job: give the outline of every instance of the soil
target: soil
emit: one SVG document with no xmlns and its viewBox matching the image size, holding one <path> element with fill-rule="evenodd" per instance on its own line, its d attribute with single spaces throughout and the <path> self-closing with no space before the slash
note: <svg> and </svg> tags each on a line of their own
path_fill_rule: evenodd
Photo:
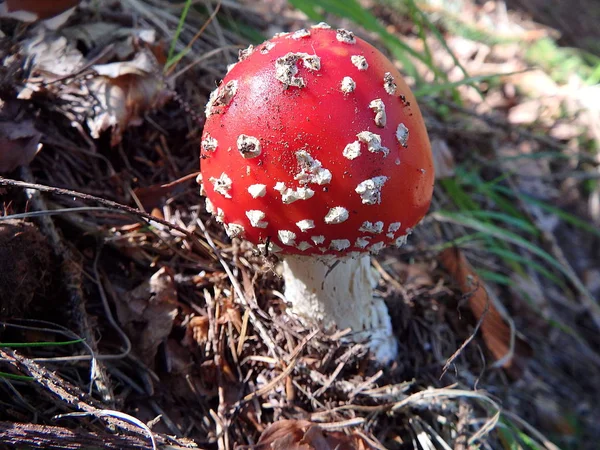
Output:
<svg viewBox="0 0 600 450">
<path fill-rule="evenodd" d="M 50 298 L 50 287 L 53 281 L 54 256 L 46 238 L 33 223 L 17 220 L 7 220 L 0 222 L 0 319 L 5 320 L 12 317 L 22 317 L 32 314 L 31 307 L 39 309 L 40 303 L 47 303 Z"/>
</svg>

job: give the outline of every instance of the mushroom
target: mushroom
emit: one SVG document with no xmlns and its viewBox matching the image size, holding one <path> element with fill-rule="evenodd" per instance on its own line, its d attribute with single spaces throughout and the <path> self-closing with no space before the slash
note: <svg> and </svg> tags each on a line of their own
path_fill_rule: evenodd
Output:
<svg viewBox="0 0 600 450">
<path fill-rule="evenodd" d="M 391 245 L 401 245 L 429 208 L 434 178 L 431 150 L 423 119 L 414 97 L 393 64 L 379 51 L 347 30 L 334 30 L 321 24 L 310 29 L 277 36 L 259 46 L 241 52 L 240 61 L 231 68 L 221 84 L 210 96 L 201 148 L 201 169 L 208 210 L 223 224 L 229 236 L 243 238 L 258 246 L 264 253 L 276 253 L 283 258 L 284 293 L 290 312 L 309 324 L 352 329 L 352 339 L 367 343 L 378 362 L 385 363 L 396 357 L 397 346 L 386 304 L 374 293 L 378 278 L 370 263 L 370 256 Z"/>
</svg>

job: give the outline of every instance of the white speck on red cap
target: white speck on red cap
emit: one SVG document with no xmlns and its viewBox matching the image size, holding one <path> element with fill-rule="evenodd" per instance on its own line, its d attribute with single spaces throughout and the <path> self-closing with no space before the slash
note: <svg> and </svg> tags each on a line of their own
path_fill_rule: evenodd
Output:
<svg viewBox="0 0 600 450">
<path fill-rule="evenodd" d="M 392 222 L 388 227 L 386 236 L 390 238 L 393 238 L 395 233 L 399 230 L 401 226 L 401 222 Z"/>
<path fill-rule="evenodd" d="M 368 179 L 359 183 L 355 190 L 360 196 L 363 204 L 373 205 L 381 203 L 381 190 L 383 186 L 388 179 L 386 176 L 380 176 Z"/>
<path fill-rule="evenodd" d="M 209 178 L 209 181 L 213 184 L 214 190 L 222 195 L 226 198 L 232 198 L 229 192 L 232 186 L 232 180 L 227 174 L 223 172 L 218 179 L 213 177 Z"/>
<path fill-rule="evenodd" d="M 397 86 L 394 80 L 393 76 L 390 72 L 386 72 L 384 75 L 384 88 L 386 92 L 390 95 L 394 95 L 396 91 Z"/>
<path fill-rule="evenodd" d="M 381 128 L 385 127 L 387 118 L 386 116 L 385 105 L 382 100 L 378 98 L 370 102 L 369 107 L 371 109 L 375 112 L 375 116 L 374 120 L 376 125 Z"/>
<path fill-rule="evenodd" d="M 357 134 L 359 141 L 366 143 L 367 147 L 370 152 L 375 153 L 379 152 L 383 153 L 385 158 L 389 153 L 389 149 L 381 145 L 381 139 L 380 135 L 367 131 L 363 131 Z"/>
<path fill-rule="evenodd" d="M 224 226 L 226 233 L 230 238 L 234 238 L 243 235 L 245 231 L 245 228 L 241 225 L 234 223 L 230 223 L 232 224 L 224 224 Z"/>
<path fill-rule="evenodd" d="M 343 207 L 339 206 L 337 207 L 331 208 L 327 214 L 324 219 L 325 223 L 330 224 L 338 224 L 346 221 L 349 217 L 349 213 L 347 209 Z"/>
<path fill-rule="evenodd" d="M 395 242 L 395 246 L 399 247 L 406 244 L 407 242 L 408 235 L 406 233 L 405 235 L 398 237 Z"/>
<path fill-rule="evenodd" d="M 292 35 L 287 37 L 289 38 L 290 37 L 297 40 L 300 39 L 310 37 L 311 34 L 309 30 L 305 29 L 300 29 L 291 34 Z"/>
<path fill-rule="evenodd" d="M 213 152 L 216 150 L 218 143 L 216 139 L 212 137 L 209 133 L 206 133 L 205 138 L 202 140 L 201 145 L 202 150 L 206 152 Z"/>
<path fill-rule="evenodd" d="M 331 27 L 330 25 L 324 22 L 320 22 L 316 24 L 311 26 L 311 28 L 320 29 L 330 29 Z"/>
<path fill-rule="evenodd" d="M 313 220 L 305 219 L 302 220 L 295 223 L 301 231 L 304 232 L 310 229 L 316 228 Z"/>
<path fill-rule="evenodd" d="M 277 253 L 282 251 L 282 248 L 275 244 L 274 242 L 270 241 L 268 244 L 268 251 L 271 253 Z M 265 254 L 267 249 L 267 245 L 265 244 L 258 244 L 257 246 L 260 252 L 264 254 Z"/>
<path fill-rule="evenodd" d="M 313 247 L 313 245 L 306 241 L 302 241 L 295 247 L 302 251 L 306 251 L 308 249 Z"/>
<path fill-rule="evenodd" d="M 330 248 L 334 250 L 341 251 L 342 251 L 350 247 L 351 244 L 349 240 L 345 239 L 335 239 L 330 242 Z"/>
<path fill-rule="evenodd" d="M 369 245 L 371 237 L 358 237 L 355 242 L 355 246 L 363 249 L 367 247 Z"/>
<path fill-rule="evenodd" d="M 344 94 L 348 94 L 353 92 L 354 91 L 356 87 L 356 83 L 355 82 L 351 77 L 347 76 L 342 79 L 341 86 L 341 90 Z"/>
<path fill-rule="evenodd" d="M 264 197 L 266 194 L 266 185 L 264 184 L 252 184 L 254 185 L 250 185 L 247 189 L 250 194 L 253 198 Z"/>
<path fill-rule="evenodd" d="M 215 219 L 218 223 L 224 223 L 225 217 L 224 211 L 220 208 L 217 208 L 216 214 L 214 215 Z"/>
<path fill-rule="evenodd" d="M 224 85 L 226 86 L 221 86 L 220 88 L 213 91 L 210 96 L 205 109 L 206 118 L 214 114 L 214 107 L 225 106 L 229 104 L 235 95 L 237 91 L 238 84 L 237 80 L 231 80 Z"/>
<path fill-rule="evenodd" d="M 238 60 L 239 62 L 243 61 L 251 55 L 254 51 L 254 46 L 252 45 L 248 45 L 250 46 L 245 49 L 243 49 L 239 50 L 238 55 Z"/>
<path fill-rule="evenodd" d="M 259 156 L 261 153 L 261 145 L 259 140 L 255 137 L 242 134 L 237 138 L 237 148 L 243 158 L 250 159 Z"/>
<path fill-rule="evenodd" d="M 300 187 L 295 190 L 291 188 L 287 188 L 284 182 L 278 182 L 274 187 L 275 190 L 279 192 L 282 196 L 282 202 L 285 204 L 290 204 L 298 200 L 306 200 L 311 198 L 314 196 L 314 192 L 312 189 L 305 187 Z"/>
<path fill-rule="evenodd" d="M 354 141 L 354 142 L 347 144 L 342 153 L 344 157 L 350 160 L 352 160 L 360 156 L 361 152 L 361 148 L 360 141 Z"/>
<path fill-rule="evenodd" d="M 281 242 L 285 245 L 291 246 L 295 245 L 296 234 L 293 232 L 289 230 L 279 230 L 278 233 L 278 237 Z"/>
<path fill-rule="evenodd" d="M 396 133 L 396 137 L 401 146 L 406 148 L 409 136 L 409 131 L 407 127 L 402 123 L 400 123 L 397 128 Z"/>
<path fill-rule="evenodd" d="M 382 241 L 381 241 L 374 244 L 369 247 L 369 251 L 374 254 L 380 253 L 378 252 L 385 247 L 385 243 Z"/>
<path fill-rule="evenodd" d="M 350 44 L 356 44 L 356 40 L 354 36 L 354 33 L 348 30 L 341 28 L 336 30 L 336 39 L 341 42 L 343 43 Z"/>
<path fill-rule="evenodd" d="M 214 205 L 211 200 L 207 197 L 205 199 L 205 208 L 208 213 L 213 214 L 215 211 Z"/>
<path fill-rule="evenodd" d="M 304 67 L 312 71 L 318 71 L 320 68 L 320 58 L 316 55 L 310 55 L 306 53 L 297 53 L 289 52 L 284 56 L 277 59 L 275 63 L 276 73 L 274 77 L 286 87 L 293 86 L 300 88 L 304 88 L 306 84 L 303 78 L 296 76 L 298 72 L 297 61 L 302 60 Z"/>
<path fill-rule="evenodd" d="M 321 235 L 316 235 L 318 236 L 312 236 L 311 239 L 314 243 L 318 245 L 323 243 L 325 240 L 325 236 Z"/>
<path fill-rule="evenodd" d="M 365 220 L 359 229 L 359 231 L 372 233 L 377 234 L 381 233 L 383 230 L 384 223 L 382 221 L 378 221 L 374 223 Z"/>
<path fill-rule="evenodd" d="M 261 47 L 260 52 L 262 54 L 266 54 L 275 47 L 276 43 L 272 42 L 267 42 Z"/>
<path fill-rule="evenodd" d="M 267 216 L 264 212 L 259 210 L 249 210 L 245 212 L 245 213 L 250 222 L 253 227 L 260 228 L 265 228 L 268 226 L 268 222 L 262 220 Z"/>
<path fill-rule="evenodd" d="M 354 66 L 356 66 L 359 71 L 365 71 L 368 69 L 369 65 L 364 56 L 360 55 L 352 55 L 351 57 L 351 61 Z"/>
<path fill-rule="evenodd" d="M 323 168 L 321 162 L 315 159 L 305 150 L 300 150 L 295 153 L 301 171 L 293 178 L 303 184 L 313 183 L 315 184 L 322 185 L 330 183 L 332 176 L 331 172 L 327 169 Z"/>
</svg>

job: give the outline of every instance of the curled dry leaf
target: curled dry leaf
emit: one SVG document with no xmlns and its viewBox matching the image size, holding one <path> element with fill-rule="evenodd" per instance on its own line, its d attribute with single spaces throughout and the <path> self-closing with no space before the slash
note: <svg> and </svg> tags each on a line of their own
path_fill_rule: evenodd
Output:
<svg viewBox="0 0 600 450">
<path fill-rule="evenodd" d="M 225 325 L 229 322 L 231 322 L 238 332 L 242 329 L 242 318 L 240 310 L 238 305 L 234 303 L 231 299 L 224 299 L 221 304 L 221 311 L 216 323 L 220 325 Z"/>
<path fill-rule="evenodd" d="M 41 29 L 37 35 L 22 43 L 22 51 L 24 55 L 32 60 L 32 73 L 42 78 L 44 82 L 51 82 L 58 78 L 74 74 L 83 66 L 85 60 L 82 54 L 64 37 L 51 34 Z M 40 90 L 43 83 L 28 83 L 28 89 L 35 92 Z M 27 97 L 22 92 L 20 98 Z M 48 89 L 54 88 L 51 85 Z"/>
<path fill-rule="evenodd" d="M 206 316 L 196 316 L 191 318 L 188 325 L 188 332 L 190 333 L 190 337 L 199 345 L 203 345 L 207 342 L 209 334 L 209 318 Z"/>
<path fill-rule="evenodd" d="M 133 346 L 139 358 L 151 367 L 159 345 L 167 338 L 171 331 L 178 311 L 177 302 L 177 293 L 173 276 L 167 268 L 160 268 L 149 280 L 122 296 L 117 296 L 116 308 L 119 321 L 130 338 Z"/>
<path fill-rule="evenodd" d="M 28 99 L 35 95 L 46 95 L 52 99 L 61 98 L 60 107 L 68 118 L 88 125 L 92 137 L 97 139 L 105 130 L 112 129 L 111 145 L 117 145 L 121 140 L 123 131 L 130 126 L 141 125 L 144 114 L 163 105 L 171 97 L 171 92 L 162 76 L 156 60 L 157 51 L 153 46 L 154 33 L 131 30 L 131 35 L 129 39 L 123 37 L 122 31 L 108 34 L 117 36 L 119 40 L 109 43 L 104 34 L 107 51 L 102 57 L 114 59 L 127 57 L 129 60 L 88 66 L 91 62 L 86 59 L 73 43 L 82 31 L 71 29 L 64 31 L 72 40 L 41 30 L 38 35 L 23 43 L 22 54 L 32 60 L 31 77 L 19 94 L 19 98 Z M 82 76 L 87 74 L 91 69 L 96 76 Z M 89 35 L 87 39 L 92 39 L 94 35 Z"/>
<path fill-rule="evenodd" d="M 142 124 L 143 114 L 148 111 L 160 107 L 170 98 L 170 91 L 166 90 L 164 81 L 155 74 L 156 70 L 149 56 L 145 51 L 136 55 L 133 60 L 93 66 L 93 69 L 99 76 L 89 81 L 88 86 L 91 92 L 98 101 L 93 107 L 94 115 L 88 118 L 87 122 L 93 138 L 100 138 L 100 133 L 112 127 L 111 145 L 116 145 L 120 142 L 123 131 L 129 126 Z"/>
<path fill-rule="evenodd" d="M 461 291 L 468 299 L 469 308 L 477 321 L 482 320 L 481 329 L 483 340 L 496 361 L 507 357 L 511 350 L 511 330 L 498 309 L 490 299 L 485 287 L 459 248 L 449 248 L 440 253 L 439 260 L 457 284 Z M 502 366 L 510 376 L 516 379 L 520 377 L 531 354 L 531 349 L 526 343 L 515 336 L 514 352 L 511 358 L 506 360 Z"/>
<path fill-rule="evenodd" d="M 283 450 L 365 450 L 373 448 L 366 441 L 359 436 L 355 434 L 348 435 L 341 432 L 326 432 L 316 424 L 305 420 L 281 420 L 270 425 L 261 435 L 256 448 L 262 449 Z"/>
</svg>

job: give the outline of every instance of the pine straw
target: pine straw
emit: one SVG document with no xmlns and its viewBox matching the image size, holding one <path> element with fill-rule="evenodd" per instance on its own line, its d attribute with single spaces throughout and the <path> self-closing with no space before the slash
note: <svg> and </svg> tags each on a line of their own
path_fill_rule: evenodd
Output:
<svg viewBox="0 0 600 450">
<path fill-rule="evenodd" d="M 160 442 L 182 447 L 191 443 L 178 438 L 191 438 L 199 447 L 225 449 L 254 444 L 268 425 L 284 418 L 310 420 L 325 429 L 359 433 L 375 448 L 500 448 L 500 435 L 491 429 L 500 425 L 500 412 L 548 448 L 556 447 L 520 417 L 539 425 L 544 419 L 529 402 L 534 393 L 544 392 L 553 402 L 583 398 L 590 387 L 548 366 L 551 361 L 574 363 L 574 370 L 588 370 L 589 359 L 544 354 L 544 328 L 528 333 L 539 352 L 530 369 L 516 384 L 486 360 L 486 350 L 477 338 L 455 357 L 449 371 L 443 372 L 444 364 L 471 335 L 475 322 L 428 248 L 461 234 L 461 229 L 429 221 L 412 236 L 407 248 L 381 253 L 374 265 L 383 277 L 378 292 L 388 304 L 400 346 L 400 357 L 391 367 L 376 368 L 362 344 L 352 344 L 347 331 L 309 329 L 286 315 L 276 259 L 266 258 L 242 242 L 228 240 L 220 226 L 207 214 L 195 183 L 201 126 L 188 111 L 175 101 L 146 116 L 142 126 L 126 130 L 120 143 L 110 149 L 108 136 L 92 141 L 82 127 L 70 127 L 70 102 L 57 103 L 52 96 L 31 99 L 45 148 L 33 161 L 31 182 L 68 189 L 89 195 L 60 192 L 42 194 L 45 205 L 38 213 L 61 210 L 51 217 L 73 259 L 61 267 L 63 279 L 56 280 L 55 302 L 70 291 L 64 280 L 80 280 L 78 300 L 90 323 L 83 323 L 69 309 L 37 310 L 5 321 L 2 341 L 65 340 L 89 333 L 97 339 L 97 350 L 79 344 L 43 349 L 25 349 L 3 354 L 2 370 L 34 376 L 36 381 L 0 379 L 0 420 L 53 425 L 59 412 L 119 410 L 146 422 L 159 418 L 151 426 Z M 149 279 L 160 268 L 167 268 L 175 283 L 177 312 L 171 332 L 158 348 L 157 357 L 142 362 L 115 317 L 115 306 L 134 288 Z M 229 49 L 244 43 L 215 20 L 207 26 L 184 60 L 190 67 L 174 79 L 176 90 L 191 109 L 200 111 L 215 81 L 235 58 Z M 165 8 L 163 3 L 129 0 L 117 12 L 100 8 L 95 17 L 86 9 L 72 20 L 113 20 L 168 32 L 176 27 L 179 9 Z M 489 130 L 473 129 L 470 116 L 460 116 L 457 124 L 437 122 L 434 111 L 424 108 L 435 134 L 450 133 L 467 148 L 489 138 Z M 223 2 L 219 16 L 263 27 L 265 23 L 287 27 L 290 22 L 277 23 L 274 16 L 260 16 L 240 5 Z M 97 433 L 124 429 L 118 424 L 66 416 L 58 424 Z M 21 187 L 13 185 L 6 193 L 6 213 L 24 212 L 28 207 Z M 187 20 L 177 48 L 183 50 L 203 24 L 205 16 L 194 13 Z M 582 353 L 578 343 L 564 338 L 560 341 L 575 355 Z M 144 216 L 106 201 L 135 206 L 148 212 Z M 225 48 L 208 59 L 197 60 L 215 48 Z M 80 404 L 62 394 L 65 389 L 79 398 Z M 85 73 L 64 83 L 80 83 Z M 524 313 L 521 323 L 536 320 Z M 549 383 L 558 383 L 557 393 L 548 388 Z M 104 371 L 109 375 L 105 381 L 97 377 Z"/>
</svg>

